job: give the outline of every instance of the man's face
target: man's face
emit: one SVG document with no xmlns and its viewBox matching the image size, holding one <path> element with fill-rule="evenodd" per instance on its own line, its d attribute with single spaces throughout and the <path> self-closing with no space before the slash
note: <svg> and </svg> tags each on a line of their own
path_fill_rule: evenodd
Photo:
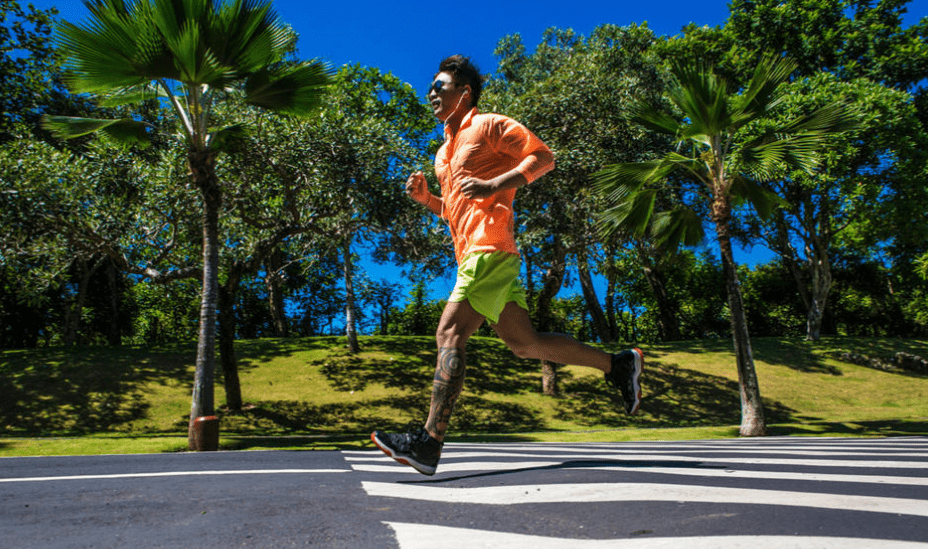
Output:
<svg viewBox="0 0 928 549">
<path fill-rule="evenodd" d="M 452 75 L 447 72 L 441 72 L 436 76 L 428 95 L 429 100 L 432 107 L 434 115 L 439 119 L 444 122 L 456 112 L 467 107 L 467 99 L 464 94 L 468 87 L 456 84 Z"/>
</svg>

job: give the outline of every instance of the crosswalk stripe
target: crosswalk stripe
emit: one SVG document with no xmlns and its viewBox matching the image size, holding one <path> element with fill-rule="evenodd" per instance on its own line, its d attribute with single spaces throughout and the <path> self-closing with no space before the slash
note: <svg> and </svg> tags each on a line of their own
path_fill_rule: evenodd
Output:
<svg viewBox="0 0 928 549">
<path fill-rule="evenodd" d="M 563 466 L 563 470 L 599 470 L 625 472 L 716 478 L 726 478 L 831 482 L 920 486 L 928 486 L 928 477 L 915 477 L 792 472 L 757 471 L 725 469 L 658 467 L 624 467 L 620 465 L 609 465 L 572 467 L 560 461 L 528 461 L 524 462 L 472 462 L 440 463 L 439 473 L 469 473 L 513 471 Z M 396 473 L 414 475 L 419 474 L 415 469 L 395 463 L 389 464 L 369 464 L 363 463 L 351 465 L 354 471 L 376 473 Z"/>
<path fill-rule="evenodd" d="M 604 460 L 616 462 L 627 461 L 651 461 L 693 463 L 712 463 L 758 465 L 777 465 L 823 467 L 861 467 L 883 469 L 887 468 L 902 469 L 928 469 L 928 461 L 880 460 L 797 459 L 799 458 L 731 457 L 688 456 L 675 454 L 647 453 L 594 453 L 590 454 L 575 452 L 562 454 L 556 457 L 561 460 Z M 443 452 L 442 463 L 450 459 L 459 460 L 475 460 L 485 458 L 499 458 L 504 457 L 535 460 L 549 459 L 553 456 L 540 453 L 514 452 L 503 453 L 490 451 L 453 451 Z M 379 452 L 369 451 L 364 455 L 345 456 L 346 461 L 381 461 L 388 462 L 393 461 Z M 441 464 L 439 470 L 444 469 Z"/>
<path fill-rule="evenodd" d="M 596 540 L 555 538 L 520 534 L 485 531 L 452 527 L 390 522 L 386 522 L 395 531 L 400 549 L 433 549 L 437 546 L 448 549 L 521 549 L 528 547 L 535 549 L 561 549 L 565 547 L 577 549 L 676 549 L 683 547 L 690 549 L 869 549 L 875 547 L 890 549 L 925 549 L 928 544 L 919 542 L 830 537 L 784 536 L 715 536 L 660 538 L 637 537 L 629 539 Z"/>
<path fill-rule="evenodd" d="M 928 445 L 921 448 L 909 445 L 888 447 L 882 446 L 827 446 L 823 445 L 777 446 L 753 446 L 685 445 L 637 445 L 632 448 L 626 448 L 618 446 L 590 445 L 583 449 L 579 449 L 575 446 L 551 446 L 540 443 L 536 445 L 515 445 L 495 446 L 486 444 L 478 445 L 447 444 L 445 448 L 457 450 L 482 450 L 491 448 L 495 451 L 504 452 L 512 451 L 519 452 L 533 452 L 542 451 L 554 453 L 561 452 L 575 453 L 580 452 L 597 453 L 605 451 L 620 453 L 639 453 L 651 451 L 657 452 L 670 450 L 676 453 L 751 453 L 815 455 L 849 455 L 872 456 L 877 455 L 883 457 L 887 455 L 907 457 L 928 457 Z"/>
<path fill-rule="evenodd" d="M 363 481 L 361 485 L 368 495 L 374 496 L 449 503 L 496 505 L 511 505 L 545 503 L 590 503 L 635 501 L 713 503 L 792 506 L 796 507 L 898 514 L 928 517 L 928 506 L 924 500 L 755 489 L 640 483 L 601 483 L 524 485 L 465 488 L 452 488 Z"/>
</svg>

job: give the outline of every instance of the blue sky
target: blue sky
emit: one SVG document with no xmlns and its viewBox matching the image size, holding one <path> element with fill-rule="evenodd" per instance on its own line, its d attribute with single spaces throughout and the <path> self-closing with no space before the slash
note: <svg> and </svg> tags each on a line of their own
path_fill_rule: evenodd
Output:
<svg viewBox="0 0 928 549">
<path fill-rule="evenodd" d="M 686 24 L 715 26 L 724 24 L 729 16 L 728 2 L 720 0 L 655 0 L 638 2 L 581 0 L 535 1 L 468 0 L 418 1 L 340 1 L 274 0 L 274 6 L 281 18 L 298 32 L 301 58 L 321 58 L 336 67 L 349 63 L 358 63 L 392 73 L 424 92 L 442 58 L 459 53 L 470 56 L 485 73 L 493 73 L 496 67 L 493 50 L 503 36 L 519 33 L 529 49 L 537 44 L 548 27 L 571 28 L 581 34 L 587 34 L 601 24 L 629 25 L 645 23 L 659 35 L 677 35 Z M 30 2 L 40 9 L 58 7 L 60 19 L 77 23 L 86 19 L 88 12 L 79 0 L 20 0 L 23 4 Z M 749 265 L 769 261 L 771 253 L 762 247 L 756 247 L 750 253 L 739 249 L 735 260 Z M 910 1 L 904 24 L 909 25 L 928 15 L 928 0 Z M 399 279 L 399 269 L 366 264 L 372 278 Z M 453 285 L 453 279 L 435 281 L 431 289 L 436 298 L 446 296 Z M 579 291 L 574 288 L 562 291 L 562 295 Z"/>
<path fill-rule="evenodd" d="M 279 15 L 299 33 L 300 54 L 305 58 L 322 58 L 337 67 L 347 63 L 359 63 L 393 73 L 405 81 L 423 89 L 427 86 L 440 60 L 449 55 L 460 53 L 471 56 L 486 74 L 494 71 L 496 62 L 492 53 L 499 38 L 519 32 L 528 47 L 534 47 L 539 41 L 544 30 L 550 27 L 571 28 L 582 34 L 587 34 L 598 25 L 606 23 L 621 25 L 647 22 L 649 27 L 660 35 L 675 35 L 688 23 L 713 26 L 724 24 L 728 17 L 728 2 L 720 0 L 654 0 L 648 1 L 544 0 L 532 2 L 496 0 L 388 1 L 339 1 L 275 0 L 274 5 Z M 86 20 L 87 10 L 79 0 L 22 0 L 42 9 L 54 6 L 59 9 L 61 18 L 73 22 Z M 907 25 L 928 14 L 928 0 L 915 0 L 908 5 Z"/>
</svg>

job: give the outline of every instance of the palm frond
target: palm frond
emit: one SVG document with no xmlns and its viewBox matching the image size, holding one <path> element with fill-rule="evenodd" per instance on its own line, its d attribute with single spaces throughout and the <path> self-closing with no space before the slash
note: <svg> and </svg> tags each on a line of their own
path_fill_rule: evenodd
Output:
<svg viewBox="0 0 928 549">
<path fill-rule="evenodd" d="M 744 177 L 736 177 L 732 182 L 732 187 L 731 192 L 736 204 L 745 203 L 750 203 L 758 214 L 763 219 L 768 219 L 773 213 L 776 208 L 785 206 L 785 200 L 781 197 L 771 191 Z"/>
<path fill-rule="evenodd" d="M 690 208 L 678 207 L 670 210 L 654 214 L 651 226 L 651 232 L 657 244 L 663 248 L 672 250 L 678 248 L 681 244 L 687 246 L 696 246 L 704 240 L 705 234 L 702 222 L 698 214 Z"/>
<path fill-rule="evenodd" d="M 321 106 L 323 98 L 331 83 L 331 70 L 327 64 L 317 61 L 308 61 L 280 69 L 265 69 L 252 74 L 246 81 L 245 87 L 246 101 L 250 104 L 280 113 L 298 116 L 305 116 L 312 113 Z"/>
<path fill-rule="evenodd" d="M 147 82 L 139 86 L 135 86 L 116 90 L 100 96 L 99 103 L 100 107 L 116 107 L 137 104 L 146 101 L 162 97 L 163 95 L 157 87 L 150 82 Z"/>
<path fill-rule="evenodd" d="M 796 62 L 788 58 L 772 56 L 767 56 L 762 59 L 755 68 L 751 81 L 738 99 L 737 108 L 745 122 L 751 120 L 775 107 L 779 103 L 781 94 L 776 93 L 782 83 L 787 82 L 790 76 L 797 66 Z"/>
<path fill-rule="evenodd" d="M 846 105 L 838 104 L 831 104 L 808 115 L 794 119 L 779 127 L 774 128 L 744 144 L 739 157 L 745 171 L 759 181 L 768 181 L 780 176 L 783 171 L 796 168 L 811 172 L 817 167 L 820 153 L 834 134 L 858 128 L 858 122 Z"/>
<path fill-rule="evenodd" d="M 675 62 L 672 69 L 674 83 L 670 91 L 670 98 L 680 109 L 689 121 L 688 128 L 684 133 L 689 136 L 699 134 L 716 135 L 722 132 L 731 125 L 731 109 L 727 82 L 700 64 Z"/>
<path fill-rule="evenodd" d="M 657 193 L 656 189 L 644 189 L 629 195 L 626 201 L 605 210 L 599 216 L 599 228 L 605 235 L 610 235 L 619 230 L 623 230 L 638 237 L 642 237 L 646 234 L 647 228 L 653 214 Z"/>
<path fill-rule="evenodd" d="M 682 122 L 662 109 L 653 105 L 641 102 L 634 105 L 631 110 L 632 115 L 631 120 L 651 130 L 656 132 L 675 136 L 679 134 L 682 126 Z"/>
<path fill-rule="evenodd" d="M 79 93 L 104 91 L 114 88 L 135 86 L 148 79 L 139 63 L 139 39 L 144 40 L 149 33 L 145 26 L 134 18 L 134 14 L 126 11 L 119 1 L 115 7 L 108 4 L 96 4 L 90 8 L 94 16 L 81 27 L 65 21 L 58 24 L 58 42 L 65 59 L 65 80 L 73 90 Z"/>
<path fill-rule="evenodd" d="M 77 117 L 53 116 L 43 116 L 42 126 L 58 138 L 67 139 L 83 136 L 99 131 L 104 132 L 122 144 L 137 144 L 144 148 L 151 144 L 146 124 L 129 118 L 117 119 L 97 119 Z"/>
</svg>

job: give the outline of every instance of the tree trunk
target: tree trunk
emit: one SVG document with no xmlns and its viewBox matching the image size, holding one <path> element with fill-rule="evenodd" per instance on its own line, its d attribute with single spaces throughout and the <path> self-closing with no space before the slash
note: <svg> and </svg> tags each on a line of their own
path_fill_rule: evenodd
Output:
<svg viewBox="0 0 928 549">
<path fill-rule="evenodd" d="M 122 326 L 121 317 L 119 277 L 119 271 L 113 260 L 106 258 L 106 269 L 109 297 L 110 315 L 107 338 L 109 346 L 120 346 L 122 342 Z"/>
<path fill-rule="evenodd" d="M 827 247 L 820 239 L 813 237 L 812 242 L 807 251 L 811 281 L 811 301 L 807 316 L 807 340 L 820 341 L 822 322 L 828 297 L 832 284 L 832 276 Z"/>
<path fill-rule="evenodd" d="M 88 261 L 79 257 L 73 264 L 77 271 L 78 282 L 77 287 L 77 292 L 73 304 L 65 310 L 64 327 L 62 339 L 65 346 L 72 346 L 76 344 L 78 338 L 79 328 L 91 276 L 96 269 L 96 263 L 92 267 L 88 265 Z"/>
<path fill-rule="evenodd" d="M 578 269 L 582 292 L 589 312 L 592 319 L 594 329 L 601 342 L 612 342 L 612 332 L 602 307 L 598 299 L 593 282 L 589 267 L 585 258 L 578 256 Z"/>
<path fill-rule="evenodd" d="M 807 199 L 803 211 L 807 213 L 806 218 L 801 220 L 803 229 L 806 233 L 804 251 L 806 259 L 801 258 L 789 239 L 789 228 L 782 212 L 778 212 L 775 218 L 776 238 L 775 249 L 793 276 L 807 313 L 807 329 L 806 340 L 819 341 L 828 296 L 832 285 L 832 276 L 828 249 L 830 245 L 831 235 L 827 211 L 823 211 L 818 215 L 826 220 L 821 223 L 820 234 L 815 233 L 818 224 L 811 214 L 814 207 L 811 203 L 811 199 Z M 804 277 L 803 266 L 808 272 L 808 281 Z M 802 267 L 799 262 L 805 262 Z"/>
<path fill-rule="evenodd" d="M 559 237 L 555 236 L 551 263 L 542 279 L 542 288 L 538 294 L 535 305 L 535 317 L 538 331 L 543 332 L 552 331 L 552 322 L 551 303 L 561 287 L 566 270 L 566 250 L 562 244 Z M 541 361 L 542 366 L 543 394 L 554 397 L 558 394 L 557 381 L 557 369 L 558 365 L 547 361 Z"/>
<path fill-rule="evenodd" d="M 730 308 L 734 347 L 736 357 L 742 408 L 741 436 L 766 436 L 766 423 L 753 358 L 752 348 L 737 273 L 737 267 L 734 261 L 730 235 L 730 207 L 726 204 L 715 204 L 713 212 L 723 265 Z"/>
<path fill-rule="evenodd" d="M 277 337 L 289 337 L 289 327 L 284 307 L 284 297 L 282 289 L 282 284 L 283 278 L 279 272 L 281 265 L 280 250 L 276 249 L 269 254 L 265 263 L 266 273 L 265 282 L 268 292 L 268 296 L 269 308 L 273 326 Z"/>
<path fill-rule="evenodd" d="M 615 252 L 613 247 L 609 245 L 607 252 L 605 272 L 606 280 L 605 311 L 610 333 L 609 341 L 615 341 L 619 336 L 619 323 L 617 317 L 619 313 L 616 309 L 616 291 L 618 274 L 615 265 Z"/>
<path fill-rule="evenodd" d="M 219 213 L 222 200 L 220 187 L 215 174 L 214 157 L 210 152 L 191 151 L 188 158 L 190 167 L 196 187 L 200 190 L 203 203 L 202 228 L 203 232 L 203 256 L 202 285 L 196 365 L 188 438 L 191 446 L 195 449 L 199 442 L 199 437 L 195 436 L 195 423 L 198 418 L 215 415 L 214 396 L 214 388 L 216 317 L 218 290 Z"/>
<path fill-rule="evenodd" d="M 355 297 L 353 285 L 353 280 L 351 251 L 350 247 L 351 241 L 351 237 L 346 237 L 343 246 L 343 271 L 344 277 L 346 305 L 345 304 L 346 320 L 346 334 L 349 346 L 349 352 L 353 354 L 359 353 L 360 349 L 357 337 L 356 329 L 355 306 Z"/>
<path fill-rule="evenodd" d="M 222 367 L 227 408 L 231 411 L 241 411 L 243 403 L 240 381 L 234 347 L 236 328 L 235 310 L 234 305 L 240 280 L 237 275 L 231 275 L 226 284 L 219 287 L 219 301 L 218 305 L 220 362 Z"/>
<path fill-rule="evenodd" d="M 681 337 L 679 325 L 679 309 L 668 294 L 664 275 L 662 270 L 653 259 L 651 250 L 646 249 L 640 241 L 635 244 L 639 259 L 643 266 L 643 272 L 655 299 L 658 309 L 658 327 L 662 341 L 679 341 Z"/>
</svg>

